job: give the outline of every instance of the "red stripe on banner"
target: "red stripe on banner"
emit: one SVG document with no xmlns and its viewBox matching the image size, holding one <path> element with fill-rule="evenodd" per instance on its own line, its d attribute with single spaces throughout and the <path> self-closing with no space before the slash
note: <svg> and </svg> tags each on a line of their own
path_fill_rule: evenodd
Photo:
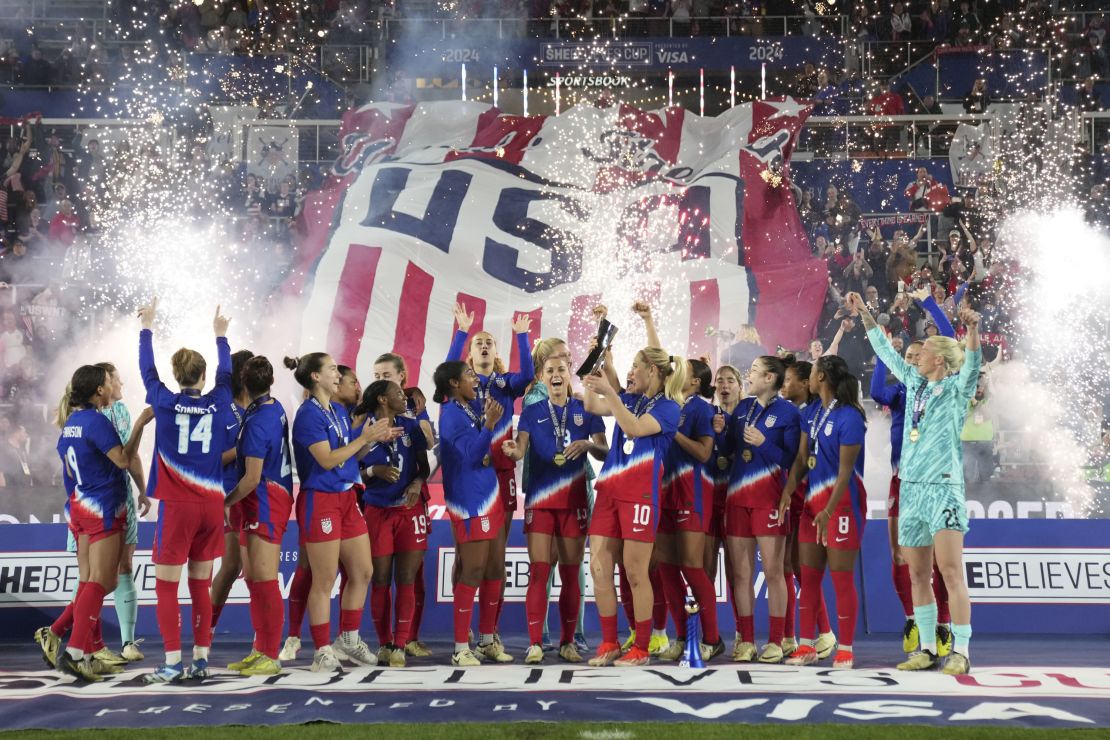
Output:
<svg viewBox="0 0 1110 740">
<path fill-rule="evenodd" d="M 401 294 L 393 348 L 393 352 L 405 359 L 409 383 L 414 385 L 418 382 L 425 346 L 425 340 L 429 302 L 435 278 L 409 261 L 407 266 Z"/>
<path fill-rule="evenodd" d="M 580 364 L 590 354 L 588 350 L 590 339 L 596 337 L 597 329 L 597 324 L 592 315 L 592 309 L 601 302 L 602 295 L 598 294 L 575 296 L 571 302 L 571 313 L 568 326 L 567 342 L 571 352 L 571 373 L 575 372 Z"/>
<path fill-rule="evenodd" d="M 338 284 L 328 333 L 327 346 L 329 352 L 338 364 L 355 365 L 365 327 L 378 265 L 382 248 L 350 243 Z"/>
<path fill-rule="evenodd" d="M 689 343 L 688 356 L 692 358 L 708 357 L 710 366 L 716 367 L 716 349 L 717 343 L 714 338 L 706 335 L 706 329 L 710 327 L 719 328 L 720 312 L 720 297 L 717 279 L 710 279 L 690 282 L 690 299 Z"/>
<path fill-rule="evenodd" d="M 459 291 L 456 296 L 456 302 L 464 305 L 467 312 L 474 312 L 474 317 L 462 355 L 459 359 L 465 361 L 469 354 L 469 347 L 474 335 L 484 330 L 484 317 L 486 310 L 486 302 L 482 299 Z M 451 340 L 459 329 L 457 321 L 453 321 L 452 325 Z"/>
</svg>

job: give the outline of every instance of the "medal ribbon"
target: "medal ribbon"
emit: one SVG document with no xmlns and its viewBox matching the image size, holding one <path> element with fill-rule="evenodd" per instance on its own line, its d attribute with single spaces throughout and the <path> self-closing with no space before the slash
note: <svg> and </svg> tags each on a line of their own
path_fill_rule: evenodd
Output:
<svg viewBox="0 0 1110 740">
<path fill-rule="evenodd" d="M 327 409 L 314 396 L 310 399 L 324 414 L 328 424 L 335 432 L 342 445 L 349 444 L 348 438 L 344 435 L 336 413 L 329 402 Z"/>
<path fill-rule="evenodd" d="M 927 381 L 922 381 L 915 393 L 913 402 L 912 421 L 912 429 L 917 429 L 923 417 L 928 398 L 925 392 L 928 384 Z"/>
<path fill-rule="evenodd" d="M 556 454 L 563 453 L 567 428 L 567 420 L 569 404 L 569 399 L 562 407 L 562 415 L 561 419 L 557 418 L 554 405 L 548 398 L 548 404 L 550 416 L 553 424 L 556 440 Z"/>
<path fill-rule="evenodd" d="M 834 399 L 819 420 L 815 415 L 814 419 L 817 423 L 815 428 L 811 421 L 810 434 L 810 438 L 814 446 L 811 454 L 816 458 L 818 454 L 820 445 L 819 432 L 824 425 L 832 411 L 836 408 L 838 402 Z"/>
</svg>

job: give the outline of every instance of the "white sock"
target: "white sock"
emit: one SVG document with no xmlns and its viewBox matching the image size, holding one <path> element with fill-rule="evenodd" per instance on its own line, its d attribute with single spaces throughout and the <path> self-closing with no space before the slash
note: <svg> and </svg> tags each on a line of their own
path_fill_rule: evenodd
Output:
<svg viewBox="0 0 1110 740">
<path fill-rule="evenodd" d="M 659 630 L 653 629 L 652 632 L 652 637 L 668 638 L 668 633 L 667 635 L 666 629 Z"/>
<path fill-rule="evenodd" d="M 847 653 L 852 653 L 852 646 L 848 645 L 840 644 L 838 647 L 838 651 L 849 652 Z"/>
<path fill-rule="evenodd" d="M 202 660 L 207 661 L 210 647 L 200 646 L 193 646 L 193 661 Z"/>
<path fill-rule="evenodd" d="M 463 643 L 455 642 L 455 654 L 465 651 L 469 649 L 470 647 L 469 643 Z"/>
<path fill-rule="evenodd" d="M 735 641 L 738 642 L 743 642 L 743 640 L 740 632 L 736 632 L 735 635 Z"/>
<path fill-rule="evenodd" d="M 167 651 L 165 654 L 165 666 L 174 666 L 179 665 L 182 661 L 182 654 L 180 650 L 175 651 Z"/>
<path fill-rule="evenodd" d="M 67 647 L 66 652 L 69 656 L 75 660 L 82 660 L 85 654 L 84 651 L 78 648 L 74 647 Z"/>
<path fill-rule="evenodd" d="M 356 646 L 360 640 L 359 632 L 351 630 L 353 631 L 344 631 L 340 633 L 340 638 L 344 645 L 352 647 Z"/>
<path fill-rule="evenodd" d="M 480 634 L 479 641 L 479 646 L 488 646 L 494 642 L 494 638 L 493 634 Z"/>
</svg>

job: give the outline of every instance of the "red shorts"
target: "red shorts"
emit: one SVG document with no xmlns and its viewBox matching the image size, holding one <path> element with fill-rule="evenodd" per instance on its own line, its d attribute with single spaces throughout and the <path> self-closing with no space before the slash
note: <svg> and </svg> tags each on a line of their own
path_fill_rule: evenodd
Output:
<svg viewBox="0 0 1110 740">
<path fill-rule="evenodd" d="M 497 470 L 496 473 L 503 511 L 511 514 L 517 510 L 518 506 L 518 495 L 514 468 L 503 470 Z"/>
<path fill-rule="evenodd" d="M 889 488 L 888 505 L 888 518 L 897 518 L 899 515 L 900 479 L 896 474 L 891 479 Z"/>
<path fill-rule="evenodd" d="M 714 488 L 713 509 L 710 519 L 708 534 L 713 537 L 719 539 L 723 539 L 725 535 L 725 517 L 728 483 L 725 481 L 716 484 Z"/>
<path fill-rule="evenodd" d="M 224 555 L 224 517 L 222 501 L 214 499 L 209 501 L 160 501 L 156 531 L 152 551 L 152 561 L 159 565 L 182 565 L 189 561 L 209 561 Z"/>
<path fill-rule="evenodd" d="M 127 527 L 127 507 L 121 504 L 114 517 L 106 521 L 104 517 L 91 517 L 78 514 L 69 516 L 67 524 L 76 541 L 82 536 L 87 536 L 89 545 L 114 535 L 126 533 Z"/>
<path fill-rule="evenodd" d="M 493 540 L 497 538 L 504 524 L 505 518 L 505 513 L 500 507 L 496 507 L 487 515 L 462 519 L 451 516 L 452 528 L 456 544 Z"/>
<path fill-rule="evenodd" d="M 262 507 L 256 491 L 240 502 L 241 510 L 240 544 L 246 546 L 248 535 L 255 535 L 272 544 L 281 544 L 289 521 L 293 505 L 292 498 L 283 491 L 278 491 L 267 497 L 266 506 Z"/>
<path fill-rule="evenodd" d="M 427 551 L 428 521 L 424 503 L 419 501 L 410 507 L 382 507 L 367 505 L 364 510 L 364 519 L 370 538 L 372 555 L 376 557 L 391 555 L 397 553 Z"/>
<path fill-rule="evenodd" d="M 367 534 L 366 524 L 357 505 L 356 494 L 353 488 L 343 492 L 326 492 L 302 489 L 297 499 L 296 506 L 301 544 L 351 539 Z"/>
<path fill-rule="evenodd" d="M 537 508 L 526 508 L 524 518 L 524 533 L 544 534 L 556 537 L 576 538 L 585 537 L 589 528 L 589 509 L 584 508 L 561 508 L 557 509 Z"/>
<path fill-rule="evenodd" d="M 846 550 L 857 550 L 861 547 L 864 525 L 863 521 L 858 521 L 855 515 L 849 510 L 841 510 L 832 516 L 829 521 L 827 537 L 827 549 Z M 818 543 L 817 536 L 817 531 L 814 520 L 807 512 L 803 512 L 799 528 L 799 541 L 805 543 Z"/>
<path fill-rule="evenodd" d="M 756 508 L 735 506 L 729 506 L 725 516 L 725 528 L 727 537 L 736 537 L 749 538 L 773 536 L 786 536 L 789 532 L 789 525 L 784 516 L 781 520 L 777 508 L 763 507 Z"/>
<path fill-rule="evenodd" d="M 617 500 L 607 495 L 599 495 L 596 499 L 588 534 L 627 540 L 654 543 L 659 510 L 650 503 L 639 503 Z"/>
<path fill-rule="evenodd" d="M 239 534 L 242 528 L 242 507 L 243 501 L 241 500 L 230 508 L 230 526 L 225 520 L 224 534 Z"/>
<path fill-rule="evenodd" d="M 707 516 L 689 509 L 678 510 L 672 509 L 660 509 L 658 532 L 664 534 L 674 534 L 680 532 L 698 532 L 705 533 L 709 532 L 712 526 L 713 518 L 712 512 Z"/>
</svg>

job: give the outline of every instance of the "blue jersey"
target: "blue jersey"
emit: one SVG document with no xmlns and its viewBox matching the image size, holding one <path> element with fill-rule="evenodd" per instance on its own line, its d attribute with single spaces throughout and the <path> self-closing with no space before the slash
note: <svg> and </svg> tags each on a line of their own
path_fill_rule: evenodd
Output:
<svg viewBox="0 0 1110 740">
<path fill-rule="evenodd" d="M 785 399 L 776 397 L 764 408 L 755 397 L 747 397 L 739 403 L 729 421 L 729 449 L 735 455 L 728 487 L 727 499 L 730 506 L 749 508 L 776 508 L 779 504 L 789 472 L 797 455 L 800 442 L 800 415 L 796 407 Z M 765 436 L 764 444 L 757 446 L 748 444 L 743 440 L 744 430 L 749 424 Z"/>
<path fill-rule="evenodd" d="M 241 433 L 245 410 L 233 401 L 225 408 L 220 410 L 216 421 L 217 427 L 224 440 L 220 448 L 225 451 L 236 447 Z M 237 485 L 241 476 L 241 466 L 238 460 L 234 460 L 223 467 L 223 483 L 225 494 L 230 495 Z"/>
<path fill-rule="evenodd" d="M 345 492 L 359 482 L 358 463 L 354 456 L 328 471 L 321 467 L 309 450 L 310 445 L 326 441 L 332 450 L 344 447 L 352 441 L 352 431 L 349 416 L 341 404 L 331 401 L 327 410 L 313 396 L 301 403 L 295 418 L 292 433 L 294 457 L 302 489 L 328 493 Z"/>
<path fill-rule="evenodd" d="M 205 395 L 195 391 L 173 393 L 160 381 L 155 365 L 151 330 L 140 331 L 139 361 L 146 392 L 146 402 L 153 408 L 156 425 L 154 456 L 148 481 L 148 495 L 161 500 L 220 501 L 224 499 L 224 474 L 222 461 L 224 430 L 217 427 L 221 417 L 219 412 L 231 403 L 231 363 L 229 343 L 224 336 L 216 339 L 218 361 L 215 388 Z"/>
<path fill-rule="evenodd" d="M 630 438 L 625 435 L 619 424 L 615 424 L 613 440 L 596 484 L 597 495 L 607 495 L 616 500 L 639 503 L 650 502 L 656 509 L 659 505 L 664 460 L 678 428 L 680 408 L 677 402 L 661 396 L 651 400 L 638 394 L 622 393 L 619 401 L 634 413 L 649 414 L 659 423 L 660 432 L 646 437 Z"/>
<path fill-rule="evenodd" d="M 396 416 L 392 425 L 403 428 L 402 436 L 389 443 L 376 445 L 360 462 L 360 467 L 367 468 L 377 465 L 386 465 L 400 470 L 400 476 L 396 482 L 390 483 L 372 476 L 367 476 L 362 497 L 364 504 L 369 506 L 384 507 L 398 506 L 403 503 L 405 490 L 420 472 L 417 463 L 417 454 L 427 452 L 427 441 L 418 420 L 406 417 Z M 367 423 L 374 423 L 368 417 Z"/>
<path fill-rule="evenodd" d="M 289 448 L 289 430 L 286 414 L 281 403 L 275 400 L 270 403 L 259 405 L 244 416 L 242 430 L 237 446 L 237 465 L 241 475 L 245 471 L 246 457 L 257 458 L 263 460 L 261 477 L 253 495 L 257 498 L 260 524 L 276 524 L 270 520 L 271 503 L 276 496 L 292 498 L 293 492 L 292 469 Z"/>
<path fill-rule="evenodd" d="M 714 432 L 714 443 L 712 456 L 708 464 L 708 469 L 716 487 L 727 485 L 732 470 L 732 452 L 731 447 L 729 421 L 731 414 L 718 405 L 713 405 L 713 416 L 722 415 L 727 423 L 720 433 Z"/>
<path fill-rule="evenodd" d="M 573 441 L 588 440 L 593 434 L 604 433 L 604 425 L 601 418 L 585 411 L 583 404 L 579 399 L 570 398 L 564 405 L 558 406 L 547 400 L 530 404 L 522 411 L 517 431 L 529 434 L 527 457 L 529 476 L 524 488 L 526 508 L 561 509 L 587 508 L 586 471 L 589 464 L 585 453 L 572 461 L 564 457 L 562 466 L 555 463 L 557 452 L 566 449 Z M 560 431 L 562 436 L 561 445 L 558 440 Z"/>
<path fill-rule="evenodd" d="M 839 472 L 841 448 L 859 444 L 860 448 L 848 486 L 837 505 L 837 511 L 851 510 L 862 520 L 866 515 L 865 489 L 863 484 L 866 428 L 864 418 L 857 409 L 835 404 L 826 410 L 816 398 L 811 404 L 817 407 L 806 432 L 809 437 L 808 453 L 814 465 L 809 472 L 809 483 L 805 498 L 805 507 L 810 516 L 815 516 L 827 506 L 834 489 Z"/>
<path fill-rule="evenodd" d="M 66 421 L 58 441 L 57 450 L 63 465 L 63 479 L 67 497 L 65 509 L 67 518 L 100 518 L 107 524 L 111 523 L 126 504 L 127 491 L 125 473 L 106 456 L 110 449 L 122 446 L 119 435 L 109 418 L 92 408 L 83 408 L 73 412 Z"/>
<path fill-rule="evenodd" d="M 446 506 L 451 515 L 460 520 L 489 515 L 498 501 L 498 481 L 493 465 L 484 462 L 489 461 L 492 433 L 483 425 L 479 425 L 466 411 L 474 412 L 456 401 L 450 401 L 442 405 L 440 415 L 440 448 L 439 457 L 441 462 Z"/>
<path fill-rule="evenodd" d="M 695 511 L 700 514 L 712 507 L 713 483 L 709 466 L 695 459 L 679 443 L 671 442 L 664 460 L 664 492 L 661 506 L 666 509 Z M 701 397 L 693 396 L 686 400 L 680 411 L 677 431 L 692 440 L 713 436 L 712 419 L 715 409 Z"/>
</svg>

